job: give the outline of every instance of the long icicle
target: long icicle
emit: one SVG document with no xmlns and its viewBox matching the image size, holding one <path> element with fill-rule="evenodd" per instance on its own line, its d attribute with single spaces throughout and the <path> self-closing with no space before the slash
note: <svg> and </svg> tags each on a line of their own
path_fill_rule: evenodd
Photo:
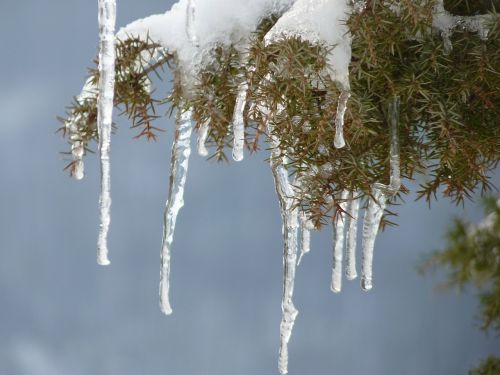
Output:
<svg viewBox="0 0 500 375">
<path fill-rule="evenodd" d="M 333 222 L 334 241 L 333 242 L 333 262 L 331 284 L 331 288 L 332 292 L 337 293 L 341 292 L 342 282 L 342 267 L 343 255 L 345 239 L 344 232 L 345 234 L 345 224 L 344 217 L 341 217 L 346 214 L 342 212 L 342 216 L 337 217 Z M 347 201 L 349 198 L 349 190 L 343 190 L 341 196 L 342 203 L 340 203 L 340 206 L 343 211 L 346 211 L 347 205 Z"/>
<path fill-rule="evenodd" d="M 280 325 L 280 345 L 278 365 L 280 374 L 286 374 L 288 371 L 288 345 L 298 312 L 293 303 L 293 297 L 294 283 L 297 259 L 298 217 L 298 209 L 295 204 L 294 199 L 294 191 L 292 186 L 289 181 L 288 171 L 283 164 L 283 160 L 279 154 L 278 143 L 269 130 L 273 148 L 270 162 L 280 206 L 283 225 L 284 249 L 283 257 L 284 275 L 284 279 L 282 305 L 282 319 Z"/>
<path fill-rule="evenodd" d="M 342 148 L 345 146 L 344 131 L 343 132 L 344 126 L 344 122 L 345 114 L 347 107 L 347 103 L 351 95 L 349 91 L 343 88 L 339 97 L 336 115 L 335 120 L 335 129 L 336 131 L 334 141 L 334 146 L 337 148 Z"/>
<path fill-rule="evenodd" d="M 209 121 L 207 120 L 201 124 L 201 126 L 199 130 L 199 135 L 197 143 L 197 151 L 199 155 L 204 157 L 208 155 L 208 151 L 206 147 L 206 142 L 208 137 L 209 131 Z"/>
<path fill-rule="evenodd" d="M 109 265 L 107 239 L 109 229 L 111 200 L 110 193 L 110 156 L 109 158 L 110 144 L 115 77 L 115 38 L 116 4 L 115 0 L 99 0 L 98 4 L 99 8 L 98 16 L 100 35 L 99 64 L 99 80 L 97 125 L 99 136 L 99 147 L 100 153 L 101 175 L 100 212 L 100 228 L 98 240 L 98 246 L 97 263 L 101 265 Z"/>
<path fill-rule="evenodd" d="M 174 142 L 172 147 L 170 177 L 168 198 L 164 214 L 164 221 L 161 258 L 160 285 L 160 307 L 162 312 L 167 315 L 172 313 L 169 297 L 170 280 L 170 271 L 171 249 L 177 216 L 184 203 L 183 198 L 188 168 L 191 151 L 190 142 L 192 130 L 192 111 L 189 110 L 181 114 L 177 113 L 176 124 L 176 129 Z"/>
<path fill-rule="evenodd" d="M 245 73 L 240 73 L 240 82 L 238 86 L 238 91 L 234 108 L 232 121 L 233 131 L 233 147 L 232 156 L 235 161 L 239 161 L 243 160 L 244 156 L 245 132 L 245 128 L 244 113 L 247 102 L 248 91 L 249 87 L 246 75 Z M 248 44 L 244 43 L 241 48 L 241 62 L 244 66 L 247 65 L 249 52 L 248 51 Z M 250 67 L 249 71 L 253 74 L 255 67 Z"/>
<path fill-rule="evenodd" d="M 400 173 L 399 140 L 398 132 L 399 112 L 399 97 L 395 96 L 389 104 L 388 113 L 391 137 L 390 156 L 390 167 L 391 173 L 389 185 L 375 183 L 372 188 L 373 199 L 369 199 L 368 207 L 365 212 L 363 228 L 362 255 L 362 274 L 361 285 L 362 289 L 366 291 L 372 289 L 373 285 L 373 254 L 375 241 L 387 200 L 398 192 L 401 186 Z"/>
<path fill-rule="evenodd" d="M 357 232 L 359 209 L 360 199 L 355 198 L 360 194 L 356 191 L 350 193 L 348 207 L 346 210 L 350 216 L 348 219 L 348 227 L 346 235 L 346 278 L 349 280 L 353 280 L 357 277 L 356 264 L 356 252 Z"/>
</svg>

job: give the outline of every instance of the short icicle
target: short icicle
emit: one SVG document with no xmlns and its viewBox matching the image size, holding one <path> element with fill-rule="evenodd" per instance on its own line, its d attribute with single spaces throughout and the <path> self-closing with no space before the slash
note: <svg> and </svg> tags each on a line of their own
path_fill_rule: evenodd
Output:
<svg viewBox="0 0 500 375">
<path fill-rule="evenodd" d="M 356 263 L 356 252 L 357 232 L 359 209 L 360 199 L 355 198 L 360 194 L 356 191 L 350 193 L 348 205 L 346 210 L 350 216 L 348 219 L 348 224 L 346 236 L 346 272 L 345 272 L 347 280 L 353 280 L 357 278 Z"/>
<path fill-rule="evenodd" d="M 209 130 L 209 121 L 204 121 L 206 122 L 203 122 L 199 130 L 199 134 L 197 144 L 197 151 L 199 155 L 204 157 L 208 155 L 208 151 L 206 147 L 206 142 L 208 138 Z"/>
<path fill-rule="evenodd" d="M 168 198 L 164 214 L 164 220 L 161 259 L 160 286 L 160 307 L 162 312 L 167 315 L 172 313 L 169 297 L 169 288 L 171 249 L 177 216 L 184 203 L 183 198 L 188 168 L 191 151 L 190 142 L 192 130 L 192 111 L 189 110 L 181 114 L 177 113 L 176 124 L 176 129 L 174 142 L 172 147 L 170 177 Z"/>
<path fill-rule="evenodd" d="M 333 262 L 331 284 L 331 288 L 332 292 L 337 293 L 341 292 L 342 282 L 342 266 L 345 237 L 344 235 L 345 231 L 345 213 L 337 216 L 336 220 L 333 221 L 333 231 L 334 235 L 333 248 Z M 343 189 L 341 196 L 342 203 L 340 203 L 340 206 L 343 211 L 346 211 L 347 205 L 347 201 L 349 198 L 349 191 Z"/>
<path fill-rule="evenodd" d="M 100 216 L 100 228 L 98 240 L 98 246 L 97 263 L 100 265 L 109 265 L 107 239 L 110 222 L 110 209 L 111 205 L 110 188 L 110 155 L 109 157 L 111 131 L 115 76 L 115 37 L 116 5 L 115 0 L 99 0 L 98 4 L 99 8 L 98 18 L 100 34 L 99 67 L 98 108 L 97 129 L 98 127 L 101 171 Z"/>
<path fill-rule="evenodd" d="M 300 223 L 300 233 L 301 237 L 300 248 L 300 253 L 299 258 L 296 265 L 300 265 L 303 257 L 310 252 L 310 240 L 311 232 L 314 228 L 313 224 L 305 212 L 301 211 L 299 215 Z"/>
<path fill-rule="evenodd" d="M 186 33 L 189 40 L 194 46 L 198 46 L 199 45 L 199 41 L 196 33 L 194 25 L 195 25 L 196 9 L 196 4 L 195 0 L 189 0 L 187 1 L 186 12 Z"/>
<path fill-rule="evenodd" d="M 278 364 L 280 374 L 286 374 L 288 371 L 288 345 L 298 311 L 293 304 L 293 297 L 294 283 L 297 259 L 298 217 L 298 209 L 295 205 L 294 198 L 294 191 L 289 181 L 289 177 L 288 172 L 279 153 L 277 141 L 273 140 L 273 149 L 271 159 L 271 167 L 273 174 L 276 189 L 279 201 L 283 223 L 284 251 L 283 257 L 284 273 L 284 280 L 282 306 L 282 318 L 280 326 L 280 335 L 281 339 Z"/>
<path fill-rule="evenodd" d="M 363 228 L 362 253 L 362 273 L 361 286 L 363 290 L 367 291 L 373 288 L 373 255 L 375 240 L 386 205 L 388 199 L 396 194 L 399 190 L 401 185 L 400 172 L 399 139 L 398 135 L 399 107 L 400 99 L 396 96 L 389 105 L 388 116 L 388 120 L 390 127 L 391 138 L 390 157 L 390 169 L 391 173 L 389 185 L 375 183 L 372 188 L 372 193 L 373 199 L 369 199 L 368 207 L 365 212 Z"/>
<path fill-rule="evenodd" d="M 244 112 L 247 100 L 248 86 L 246 79 L 239 84 L 232 123 L 233 123 L 233 131 L 234 141 L 232 154 L 234 161 L 239 161 L 243 160 L 244 156 L 243 152 L 244 150 L 245 135 L 244 132 Z"/>
<path fill-rule="evenodd" d="M 335 118 L 335 132 L 336 130 L 334 141 L 334 146 L 337 148 L 342 148 L 345 146 L 344 131 L 344 122 L 345 114 L 347 107 L 347 103 L 351 95 L 348 90 L 342 89 L 338 102 L 337 110 Z"/>
</svg>

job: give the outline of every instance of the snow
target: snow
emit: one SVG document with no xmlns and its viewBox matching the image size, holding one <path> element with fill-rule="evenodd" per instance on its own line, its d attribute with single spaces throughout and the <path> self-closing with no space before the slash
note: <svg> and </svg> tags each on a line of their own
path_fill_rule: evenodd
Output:
<svg viewBox="0 0 500 375">
<path fill-rule="evenodd" d="M 486 40 L 489 32 L 488 26 L 490 15 L 458 16 L 453 15 L 445 10 L 443 0 L 437 0 L 434 10 L 433 17 L 433 27 L 439 31 L 443 39 L 444 47 L 446 52 L 450 52 L 453 47 L 450 38 L 452 33 L 455 28 L 460 27 L 471 32 L 477 33 L 481 39 Z"/>
<path fill-rule="evenodd" d="M 338 82 L 339 87 L 349 91 L 349 74 L 348 69 L 351 58 L 351 36 L 345 22 L 351 13 L 350 0 L 297 0 L 294 4 L 277 22 L 264 38 L 267 45 L 285 38 L 295 37 L 299 37 L 303 40 L 313 43 L 319 43 L 323 42 L 331 46 L 336 45 L 328 57 L 328 64 L 330 68 L 330 74 L 333 80 Z"/>
<path fill-rule="evenodd" d="M 148 36 L 169 51 L 175 51 L 184 72 L 183 83 L 187 89 L 195 84 L 196 73 L 206 64 L 210 62 L 209 55 L 210 50 L 216 45 L 226 46 L 247 40 L 263 17 L 273 13 L 278 13 L 289 7 L 294 0 L 231 0 L 231 7 L 226 0 L 197 0 L 195 12 L 188 9 L 194 9 L 194 3 L 189 0 L 179 0 L 171 9 L 163 14 L 154 15 L 135 21 L 119 30 L 117 35 L 121 40 L 131 36 L 144 39 Z M 196 35 L 196 44 L 192 39 L 192 35 Z M 190 21 L 186 20 L 188 12 L 190 16 Z"/>
<path fill-rule="evenodd" d="M 100 205 L 100 230 L 98 240 L 98 249 L 97 262 L 101 265 L 109 265 L 107 242 L 110 220 L 110 209 L 111 205 L 110 188 L 110 155 L 109 157 L 114 92 L 115 76 L 115 37 L 116 5 L 115 0 L 99 0 L 99 19 L 100 39 L 99 62 L 99 76 L 98 109 L 97 126 L 99 134 L 99 147 L 101 159 L 101 182 Z"/>
<path fill-rule="evenodd" d="M 162 247 L 161 254 L 160 289 L 160 307 L 162 312 L 167 315 L 172 313 L 169 297 L 170 281 L 170 270 L 171 250 L 177 217 L 180 210 L 184 204 L 184 198 L 183 198 L 188 168 L 191 151 L 190 142 L 192 130 L 192 111 L 188 111 L 177 115 L 177 120 L 175 137 L 172 149 L 169 190 L 169 193 L 164 215 L 164 221 Z"/>
</svg>

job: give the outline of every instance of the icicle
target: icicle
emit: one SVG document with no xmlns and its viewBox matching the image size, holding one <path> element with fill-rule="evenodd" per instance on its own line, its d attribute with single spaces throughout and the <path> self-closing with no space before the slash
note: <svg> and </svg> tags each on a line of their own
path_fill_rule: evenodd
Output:
<svg viewBox="0 0 500 375">
<path fill-rule="evenodd" d="M 241 80 L 238 86 L 238 91 L 232 118 L 233 132 L 234 141 L 232 154 L 234 161 L 241 161 L 244 157 L 244 152 L 243 154 L 245 139 L 245 130 L 244 113 L 247 102 L 247 98 L 249 86 L 246 75 L 241 73 L 240 78 Z M 241 48 L 241 62 L 243 66 L 247 65 L 248 59 L 248 44 L 245 42 Z M 249 70 L 252 74 L 255 70 L 255 67 L 251 67 Z"/>
<path fill-rule="evenodd" d="M 362 278 L 361 283 L 362 289 L 366 291 L 372 289 L 372 279 L 373 253 L 375 240 L 379 227 L 382 216 L 386 206 L 386 198 L 381 188 L 376 186 L 372 190 L 373 199 L 369 199 L 368 207 L 365 211 L 363 229 L 362 252 Z"/>
<path fill-rule="evenodd" d="M 356 199 L 356 196 L 359 195 L 359 192 L 350 193 L 348 205 L 346 209 L 350 216 L 348 219 L 348 227 L 346 237 L 346 278 L 349 280 L 353 280 L 357 277 L 356 264 L 356 253 L 357 231 L 359 208 L 360 199 Z"/>
<path fill-rule="evenodd" d="M 72 171 L 72 175 L 75 179 L 79 180 L 83 179 L 84 175 L 84 164 L 83 160 L 84 150 L 84 143 L 80 140 L 73 140 L 72 143 L 71 149 L 73 160 L 74 165 Z"/>
<path fill-rule="evenodd" d="M 334 146 L 337 148 L 343 148 L 345 145 L 344 134 L 343 134 L 345 111 L 346 113 L 348 99 L 352 96 L 348 90 L 343 89 L 339 97 L 336 115 L 335 120 L 335 126 L 336 130 L 334 142 Z"/>
<path fill-rule="evenodd" d="M 172 311 L 169 300 L 169 285 L 170 267 L 171 249 L 177 216 L 184 203 L 183 196 L 188 168 L 189 158 L 191 152 L 190 143 L 190 139 L 192 131 L 191 109 L 181 114 L 177 113 L 177 118 L 175 138 L 172 148 L 169 193 L 164 215 L 164 221 L 161 258 L 160 287 L 160 307 L 162 312 L 168 315 L 172 313 Z"/>
<path fill-rule="evenodd" d="M 389 105 L 388 113 L 391 137 L 390 158 L 390 165 L 391 173 L 389 186 L 378 183 L 374 184 L 372 190 L 373 199 L 369 199 L 368 207 L 365 212 L 363 230 L 362 253 L 362 276 L 361 285 L 364 290 L 368 290 L 372 289 L 372 283 L 373 253 L 375 240 L 380 224 L 381 219 L 388 199 L 396 194 L 401 187 L 400 175 L 399 144 L 398 131 L 399 109 L 399 97 L 395 97 Z"/>
<path fill-rule="evenodd" d="M 333 252 L 333 263 L 331 285 L 331 291 L 337 293 L 341 291 L 342 283 L 342 262 L 344 247 L 345 218 L 341 216 L 336 218 L 333 222 L 334 241 Z M 342 210 L 346 211 L 347 201 L 349 198 L 349 191 L 343 190 L 341 196 L 342 203 L 339 204 Z M 342 215 L 345 216 L 344 212 Z"/>
<path fill-rule="evenodd" d="M 280 326 L 280 334 L 281 340 L 279 354 L 278 366 L 281 374 L 286 374 L 288 371 L 288 345 L 298 311 L 293 304 L 293 297 L 294 283 L 297 259 L 298 217 L 298 209 L 295 205 L 294 198 L 294 191 L 289 181 L 288 170 L 283 166 L 283 161 L 279 154 L 278 141 L 271 136 L 273 149 L 270 162 L 280 206 L 283 223 L 284 251 L 283 257 L 284 273 L 284 280 L 282 306 L 282 318 Z"/>
<path fill-rule="evenodd" d="M 451 34 L 456 27 L 460 27 L 471 32 L 476 32 L 482 40 L 487 40 L 489 32 L 489 27 L 491 23 L 491 15 L 487 14 L 470 16 L 456 16 L 445 10 L 443 0 L 437 0 L 433 12 L 433 27 L 439 30 L 443 41 L 445 53 L 450 53 L 453 48 L 451 41 Z"/>
<path fill-rule="evenodd" d="M 297 262 L 297 266 L 301 263 L 303 256 L 310 252 L 310 231 L 314 229 L 314 225 L 313 224 L 305 212 L 300 212 L 299 218 L 300 220 L 300 228 L 301 238 L 300 249 L 301 249 L 299 258 Z"/>
<path fill-rule="evenodd" d="M 101 158 L 101 183 L 100 206 L 100 229 L 98 241 L 98 249 L 97 262 L 101 265 L 106 265 L 110 264 L 108 257 L 107 238 L 110 221 L 110 208 L 111 204 L 110 189 L 110 163 L 109 158 L 114 90 L 115 76 L 115 36 L 114 36 L 116 16 L 116 2 L 113 0 L 99 0 L 99 19 L 100 39 L 99 62 L 99 83 L 97 127 L 99 134 L 99 147 Z"/>
<path fill-rule="evenodd" d="M 244 81 L 239 84 L 238 90 L 232 123 L 233 123 L 233 131 L 234 141 L 232 154 L 234 161 L 239 161 L 243 160 L 244 154 L 243 154 L 245 138 L 244 129 L 244 112 L 246 105 L 248 89 L 248 84 L 245 77 Z"/>
<path fill-rule="evenodd" d="M 194 27 L 195 24 L 196 8 L 195 0 L 189 0 L 187 1 L 186 12 L 186 33 L 189 40 L 194 46 L 198 46 L 200 44 L 199 43 Z"/>
<path fill-rule="evenodd" d="M 208 137 L 209 129 L 209 121 L 207 121 L 203 123 L 202 124 L 199 131 L 199 135 L 197 143 L 197 150 L 199 155 L 204 157 L 208 155 L 208 151 L 206 147 L 206 142 Z"/>
</svg>

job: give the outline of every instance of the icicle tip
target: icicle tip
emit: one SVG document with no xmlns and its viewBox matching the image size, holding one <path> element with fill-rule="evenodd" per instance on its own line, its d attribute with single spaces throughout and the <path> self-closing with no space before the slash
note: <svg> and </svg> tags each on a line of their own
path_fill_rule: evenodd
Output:
<svg viewBox="0 0 500 375">
<path fill-rule="evenodd" d="M 363 277 L 361 281 L 361 288 L 365 291 L 370 291 L 373 287 L 372 280 L 367 278 Z"/>
</svg>

